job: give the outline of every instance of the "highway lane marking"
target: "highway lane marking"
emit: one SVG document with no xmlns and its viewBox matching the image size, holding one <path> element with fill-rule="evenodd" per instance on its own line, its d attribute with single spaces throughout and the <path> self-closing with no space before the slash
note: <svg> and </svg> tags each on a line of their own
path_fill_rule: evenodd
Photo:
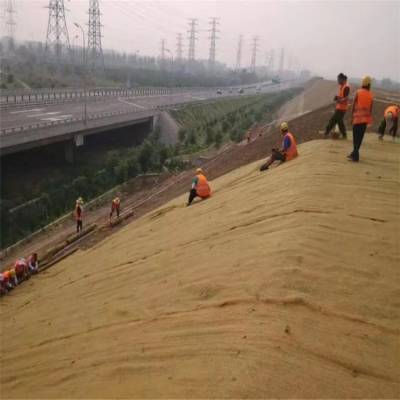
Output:
<svg viewBox="0 0 400 400">
<path fill-rule="evenodd" d="M 52 115 L 60 114 L 61 112 L 62 111 L 58 111 L 56 112 L 49 112 L 38 114 L 29 115 L 28 117 L 39 117 L 43 116 Z"/>
<path fill-rule="evenodd" d="M 71 114 L 67 115 L 62 115 L 55 117 L 46 118 L 42 118 L 41 121 L 57 121 L 67 119 L 73 116 L 74 115 Z"/>
<path fill-rule="evenodd" d="M 10 114 L 28 113 L 29 112 L 39 112 L 44 110 L 44 108 L 39 108 L 41 109 L 34 109 L 26 110 L 18 111 L 10 112 Z"/>
<path fill-rule="evenodd" d="M 119 101 L 124 103 L 127 104 L 132 105 L 141 109 L 145 109 L 147 108 L 143 106 L 136 103 L 129 102 L 120 98 L 118 98 Z"/>
</svg>

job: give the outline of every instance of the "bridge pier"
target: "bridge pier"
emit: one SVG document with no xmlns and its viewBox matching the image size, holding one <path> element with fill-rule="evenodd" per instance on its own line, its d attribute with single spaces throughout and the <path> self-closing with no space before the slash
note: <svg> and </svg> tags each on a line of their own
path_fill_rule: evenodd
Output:
<svg viewBox="0 0 400 400">
<path fill-rule="evenodd" d="M 73 164 L 75 161 L 75 147 L 79 147 L 84 145 L 84 136 L 81 134 L 76 134 L 73 139 L 66 142 L 65 141 L 64 150 L 65 159 L 68 163 Z"/>
<path fill-rule="evenodd" d="M 73 141 L 71 140 L 70 140 L 66 142 L 64 146 L 64 153 L 65 159 L 69 164 L 73 164 L 75 159 L 75 146 Z"/>
</svg>

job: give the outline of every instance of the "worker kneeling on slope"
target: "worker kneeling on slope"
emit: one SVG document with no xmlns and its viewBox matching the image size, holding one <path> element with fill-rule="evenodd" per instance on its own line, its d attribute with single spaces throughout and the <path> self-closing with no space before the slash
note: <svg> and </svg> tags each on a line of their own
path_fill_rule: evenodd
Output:
<svg viewBox="0 0 400 400">
<path fill-rule="evenodd" d="M 199 197 L 203 199 L 208 198 L 211 194 L 211 189 L 202 169 L 198 168 L 196 171 L 196 176 L 193 178 L 192 183 L 191 191 L 190 192 L 188 201 L 187 206 L 190 206 L 193 200 L 197 197 Z"/>
<path fill-rule="evenodd" d="M 282 135 L 284 136 L 282 145 L 282 149 L 272 149 L 272 153 L 269 160 L 264 164 L 260 167 L 260 171 L 267 170 L 271 164 L 275 161 L 280 161 L 282 162 L 289 161 L 298 156 L 297 147 L 296 141 L 292 133 L 289 132 L 288 125 L 285 121 L 280 126 L 280 130 Z"/>
<path fill-rule="evenodd" d="M 397 133 L 398 123 L 398 118 L 400 110 L 400 107 L 397 105 L 392 105 L 388 107 L 387 107 L 384 112 L 384 119 L 382 120 L 378 130 L 379 134 L 379 139 L 383 139 L 384 134 L 386 129 L 386 125 L 390 123 L 391 121 L 392 125 L 389 130 L 389 134 L 392 134 L 393 139 L 395 139 Z"/>
</svg>

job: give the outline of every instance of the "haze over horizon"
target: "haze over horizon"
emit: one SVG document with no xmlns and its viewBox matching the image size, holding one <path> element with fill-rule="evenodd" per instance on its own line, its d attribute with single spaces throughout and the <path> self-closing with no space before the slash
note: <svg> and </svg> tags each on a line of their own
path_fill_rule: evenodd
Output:
<svg viewBox="0 0 400 400">
<path fill-rule="evenodd" d="M 335 77 L 340 70 L 349 76 L 358 77 L 369 74 L 378 79 L 388 77 L 400 82 L 400 1 L 392 1 L 250 1 L 141 1 L 101 0 L 103 48 L 152 56 L 159 56 L 162 38 L 166 40 L 167 56 L 176 53 L 176 35 L 182 32 L 184 39 L 184 55 L 187 55 L 187 44 L 188 18 L 198 18 L 198 39 L 196 49 L 196 59 L 207 59 L 209 48 L 209 18 L 219 17 L 219 39 L 217 43 L 217 60 L 231 66 L 235 66 L 238 40 L 240 33 L 244 36 L 242 63 L 243 67 L 250 65 L 252 40 L 254 36 L 259 36 L 259 50 L 257 56 L 257 66 L 265 65 L 268 50 L 275 50 L 275 68 L 278 64 L 280 47 L 285 49 L 285 66 L 298 70 L 306 68 L 317 74 L 330 78 Z M 48 0 L 17 0 L 15 4 L 16 40 L 32 40 L 45 42 L 48 16 Z M 67 9 L 67 22 L 71 45 L 81 45 L 80 31 L 72 24 L 76 21 L 86 28 L 89 0 L 73 0 L 64 2 Z"/>
</svg>

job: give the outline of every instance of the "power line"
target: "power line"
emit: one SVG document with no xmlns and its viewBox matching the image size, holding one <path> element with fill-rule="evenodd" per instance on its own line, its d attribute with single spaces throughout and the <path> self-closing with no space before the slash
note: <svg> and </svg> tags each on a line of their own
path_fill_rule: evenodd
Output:
<svg viewBox="0 0 400 400">
<path fill-rule="evenodd" d="M 209 37 L 210 41 L 209 58 L 209 65 L 212 69 L 215 65 L 216 57 L 216 48 L 217 32 L 219 32 L 217 29 L 217 25 L 219 25 L 219 19 L 214 17 L 215 18 L 211 18 L 209 23 L 211 27 L 212 28 L 208 31 L 211 32 L 211 36 Z"/>
<path fill-rule="evenodd" d="M 88 62 L 91 63 L 92 68 L 95 68 L 99 66 L 104 67 L 104 60 L 102 46 L 102 40 L 100 16 L 101 16 L 100 9 L 99 0 L 90 0 L 88 15 L 89 13 L 88 32 Z"/>
<path fill-rule="evenodd" d="M 66 21 L 64 4 L 64 0 L 49 0 L 49 7 L 48 5 L 49 12 L 48 25 L 46 39 L 46 54 L 53 53 L 56 57 L 56 58 L 59 63 L 65 48 L 69 53 L 70 49 L 70 44 L 68 31 Z"/>
<path fill-rule="evenodd" d="M 242 52 L 243 40 L 243 35 L 240 35 L 239 37 L 238 44 L 236 60 L 236 69 L 240 69 L 241 67 Z"/>
<path fill-rule="evenodd" d="M 254 35 L 253 40 L 252 54 L 251 61 L 251 68 L 254 72 L 256 68 L 256 60 L 258 49 L 258 45 L 259 37 Z"/>
</svg>

